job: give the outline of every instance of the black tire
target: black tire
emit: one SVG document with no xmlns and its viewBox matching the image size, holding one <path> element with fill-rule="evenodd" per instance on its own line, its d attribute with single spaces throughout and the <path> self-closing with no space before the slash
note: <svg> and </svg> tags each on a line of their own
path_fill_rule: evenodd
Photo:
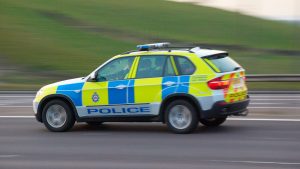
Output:
<svg viewBox="0 0 300 169">
<path fill-rule="evenodd" d="M 188 102 L 184 100 L 176 100 L 167 105 L 167 107 L 165 113 L 165 120 L 167 125 L 169 129 L 175 133 L 180 134 L 185 134 L 193 132 L 197 127 L 198 125 L 198 117 L 197 112 L 194 106 Z M 179 128 L 172 124 L 170 114 L 173 107 L 178 106 L 182 107 L 183 106 L 189 110 L 188 114 L 190 114 L 190 119 L 188 124 L 183 128 Z"/>
<path fill-rule="evenodd" d="M 62 132 L 70 130 L 74 125 L 75 122 L 74 113 L 68 104 L 61 100 L 56 99 L 58 100 L 52 100 L 47 103 L 44 108 L 42 114 L 42 119 L 44 124 L 48 130 L 55 132 Z M 66 112 L 66 116 L 65 120 L 62 124 L 64 125 L 57 127 L 52 126 L 47 119 L 46 115 L 48 110 L 50 106 L 54 106 L 52 105 L 58 105 L 62 107 L 65 111 Z"/>
<path fill-rule="evenodd" d="M 226 121 L 227 117 L 220 117 L 222 118 L 218 118 L 204 119 L 200 119 L 199 121 L 204 125 L 210 127 L 216 127 L 220 125 Z"/>
<path fill-rule="evenodd" d="M 99 126 L 103 124 L 103 122 L 85 122 L 90 126 Z"/>
</svg>

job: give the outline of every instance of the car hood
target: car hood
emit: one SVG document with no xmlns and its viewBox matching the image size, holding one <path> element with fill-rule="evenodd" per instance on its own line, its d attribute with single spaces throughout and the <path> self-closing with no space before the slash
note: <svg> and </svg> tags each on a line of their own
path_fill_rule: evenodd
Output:
<svg viewBox="0 0 300 169">
<path fill-rule="evenodd" d="M 69 85 L 73 84 L 84 83 L 85 81 L 83 77 L 78 78 L 70 79 L 67 80 L 56 82 L 45 86 L 41 89 L 45 89 L 51 87 L 58 86 Z"/>
</svg>

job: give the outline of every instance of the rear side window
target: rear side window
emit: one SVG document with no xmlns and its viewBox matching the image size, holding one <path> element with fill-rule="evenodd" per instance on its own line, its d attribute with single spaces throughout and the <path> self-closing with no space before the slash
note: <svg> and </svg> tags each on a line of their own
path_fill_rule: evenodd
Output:
<svg viewBox="0 0 300 169">
<path fill-rule="evenodd" d="M 174 59 L 175 57 L 175 61 L 180 75 L 190 75 L 194 73 L 195 71 L 195 67 L 193 63 L 187 58 L 185 57 L 175 56 Z"/>
<path fill-rule="evenodd" d="M 217 54 L 219 55 L 214 55 L 205 57 L 203 58 L 206 63 L 216 72 L 220 73 L 227 72 L 235 71 L 241 68 L 241 66 L 236 62 L 227 55 L 229 54 Z"/>
<path fill-rule="evenodd" d="M 147 78 L 158 77 L 162 77 L 164 72 L 164 67 L 167 56 L 141 56 L 139 61 L 137 70 L 136 74 L 136 78 Z"/>
</svg>

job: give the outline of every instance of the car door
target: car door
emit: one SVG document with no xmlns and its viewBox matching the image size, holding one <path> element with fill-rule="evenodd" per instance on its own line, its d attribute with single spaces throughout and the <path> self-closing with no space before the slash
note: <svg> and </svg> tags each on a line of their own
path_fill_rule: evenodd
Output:
<svg viewBox="0 0 300 169">
<path fill-rule="evenodd" d="M 118 112 L 115 106 L 128 103 L 128 96 L 131 92 L 129 90 L 128 86 L 130 85 L 130 81 L 129 77 L 132 69 L 135 57 L 131 56 L 129 57 L 124 57 L 115 59 L 100 68 L 97 72 L 97 76 L 96 81 L 87 81 L 84 85 L 82 93 L 83 97 L 82 98 L 83 108 L 78 111 L 79 116 L 86 116 L 109 115 L 118 115 Z M 106 106 L 106 109 L 103 109 L 103 106 Z"/>
<path fill-rule="evenodd" d="M 134 81 L 134 104 L 149 104 L 151 109 L 151 113 L 155 115 L 158 114 L 159 106 L 163 98 L 169 93 L 176 92 L 177 78 L 173 69 L 171 63 L 169 56 L 160 55 L 153 55 L 149 56 L 140 56 L 138 63 L 136 66 L 136 70 L 133 75 Z M 164 71 L 168 66 L 168 72 Z"/>
<path fill-rule="evenodd" d="M 139 60 L 134 77 L 135 81 L 134 82 L 134 90 L 135 98 L 134 102 L 139 104 L 146 103 L 160 102 L 161 100 L 161 86 L 163 73 L 163 69 L 166 58 L 166 56 L 157 56 L 151 55 L 153 56 L 140 56 Z"/>
</svg>

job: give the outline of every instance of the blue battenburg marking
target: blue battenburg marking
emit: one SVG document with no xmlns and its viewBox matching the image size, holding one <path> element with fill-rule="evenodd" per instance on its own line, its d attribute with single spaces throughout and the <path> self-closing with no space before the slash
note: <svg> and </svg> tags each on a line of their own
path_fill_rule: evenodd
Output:
<svg viewBox="0 0 300 169">
<path fill-rule="evenodd" d="M 62 94 L 69 97 L 71 99 L 75 106 L 82 106 L 82 89 L 84 84 L 83 82 L 81 83 L 70 84 L 62 85 L 58 86 L 56 93 L 58 94 Z"/>
<path fill-rule="evenodd" d="M 121 80 L 117 81 L 113 81 L 108 83 L 108 88 L 109 104 L 123 104 L 127 103 L 127 91 L 128 81 L 130 80 Z M 118 89 L 117 87 L 121 85 L 124 86 L 127 86 L 122 89 Z"/>
<path fill-rule="evenodd" d="M 134 91 L 134 83 L 135 81 L 134 80 L 130 80 L 129 82 L 128 89 L 128 103 L 134 103 L 135 99 L 133 98 L 135 98 Z"/>
<path fill-rule="evenodd" d="M 189 89 L 189 84 L 190 76 L 180 76 L 179 79 L 180 77 L 180 81 L 177 89 L 177 93 L 188 93 Z"/>
<path fill-rule="evenodd" d="M 176 93 L 178 82 L 178 77 L 171 76 L 169 77 L 163 77 L 162 84 L 162 99 L 166 98 L 167 96 L 171 94 Z M 170 86 L 165 85 L 163 84 L 167 82 L 174 82 L 174 85 Z"/>
</svg>

